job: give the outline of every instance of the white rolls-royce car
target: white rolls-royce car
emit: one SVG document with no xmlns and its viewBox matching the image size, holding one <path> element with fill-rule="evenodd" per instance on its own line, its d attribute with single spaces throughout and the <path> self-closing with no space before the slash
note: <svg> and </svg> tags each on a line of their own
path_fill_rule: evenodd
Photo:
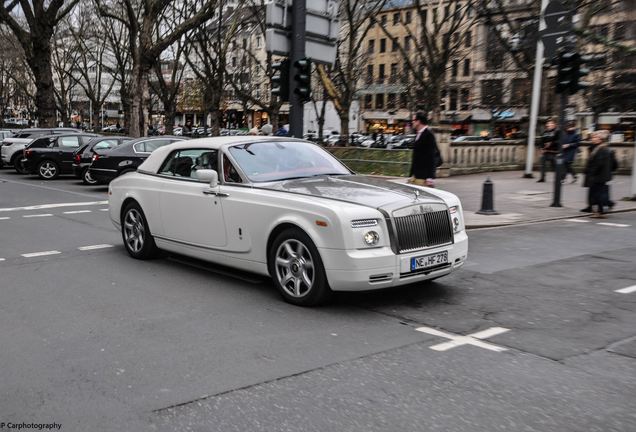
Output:
<svg viewBox="0 0 636 432">
<path fill-rule="evenodd" d="M 156 149 L 136 171 L 112 180 L 109 187 L 109 214 L 115 226 L 121 231 L 125 248 L 132 257 L 142 259 L 153 257 L 160 249 L 270 276 L 285 300 L 296 305 L 314 305 L 326 301 L 332 291 L 370 290 L 404 285 L 444 276 L 464 265 L 468 244 L 460 201 L 454 194 L 434 189 L 402 184 L 355 174 L 328 152 L 310 142 L 289 138 L 245 136 L 206 138 L 175 143 Z"/>
</svg>

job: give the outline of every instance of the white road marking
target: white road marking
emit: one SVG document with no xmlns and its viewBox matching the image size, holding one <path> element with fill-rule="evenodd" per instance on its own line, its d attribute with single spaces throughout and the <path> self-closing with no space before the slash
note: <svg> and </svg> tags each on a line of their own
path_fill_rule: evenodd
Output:
<svg viewBox="0 0 636 432">
<path fill-rule="evenodd" d="M 0 208 L 0 212 L 19 211 L 37 210 L 64 207 L 81 206 L 104 205 L 108 204 L 108 201 L 92 201 L 90 202 L 72 202 L 68 203 L 46 204 L 21 207 L 4 208 Z"/>
<path fill-rule="evenodd" d="M 82 251 L 91 250 L 101 249 L 114 247 L 113 245 L 107 244 L 101 244 L 97 245 L 93 245 L 80 247 L 78 249 Z"/>
<path fill-rule="evenodd" d="M 12 218 L 9 217 L 0 217 L 0 220 L 8 220 Z"/>
<path fill-rule="evenodd" d="M 583 223 L 587 223 L 591 222 L 589 220 L 581 219 L 566 219 L 565 221 L 570 222 Z"/>
<path fill-rule="evenodd" d="M 508 348 L 500 347 L 480 340 L 510 331 L 509 329 L 498 327 L 494 327 L 475 333 L 465 336 L 457 335 L 440 331 L 429 327 L 420 327 L 415 330 L 425 333 L 444 338 L 451 339 L 451 341 L 429 347 L 437 351 L 444 351 L 463 345 L 471 345 L 497 352 L 506 351 Z"/>
<path fill-rule="evenodd" d="M 67 214 L 75 214 L 86 213 L 90 213 L 93 211 L 89 210 L 77 210 L 75 211 L 67 211 L 62 213 Z"/>
<path fill-rule="evenodd" d="M 23 215 L 23 218 L 27 218 L 44 217 L 49 217 L 54 215 L 49 213 L 47 214 L 39 214 Z"/>
<path fill-rule="evenodd" d="M 100 209 L 100 211 L 105 212 L 109 211 L 109 209 Z"/>
<path fill-rule="evenodd" d="M 598 225 L 608 226 L 615 227 L 629 227 L 632 225 L 624 224 L 615 223 L 603 222 L 599 222 Z"/>
<path fill-rule="evenodd" d="M 636 285 L 632 286 L 616 290 L 615 291 L 615 292 L 620 293 L 627 294 L 631 293 L 636 292 Z"/>
<path fill-rule="evenodd" d="M 0 258 L 0 262 L 5 261 L 5 258 Z"/>
<path fill-rule="evenodd" d="M 61 252 L 59 251 L 54 250 L 50 251 L 47 251 L 31 253 L 24 254 L 20 255 L 26 258 L 36 257 L 43 256 L 61 254 Z"/>
</svg>

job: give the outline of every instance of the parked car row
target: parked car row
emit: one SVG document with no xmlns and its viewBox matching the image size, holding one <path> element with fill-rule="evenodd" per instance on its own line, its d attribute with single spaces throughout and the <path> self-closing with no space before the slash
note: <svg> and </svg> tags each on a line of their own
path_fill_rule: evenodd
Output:
<svg viewBox="0 0 636 432">
<path fill-rule="evenodd" d="M 0 140 L 0 155 L 4 166 L 13 166 L 16 172 L 23 174 L 37 175 L 43 180 L 52 180 L 61 175 L 72 175 L 89 185 L 109 183 L 113 179 L 125 173 L 134 171 L 155 149 L 174 142 L 188 139 L 183 137 L 169 136 L 147 137 L 135 139 L 122 136 L 103 136 L 96 134 L 83 132 L 77 129 L 63 128 L 39 129 L 24 129 L 14 135 L 10 135 Z"/>
</svg>

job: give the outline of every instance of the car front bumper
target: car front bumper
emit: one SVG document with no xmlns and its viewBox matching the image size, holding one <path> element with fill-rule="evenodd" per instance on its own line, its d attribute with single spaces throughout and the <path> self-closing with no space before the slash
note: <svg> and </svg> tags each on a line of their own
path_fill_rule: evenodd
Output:
<svg viewBox="0 0 636 432">
<path fill-rule="evenodd" d="M 337 250 L 320 248 L 319 250 L 331 289 L 335 291 L 362 291 L 388 288 L 410 284 L 447 275 L 463 266 L 467 257 L 468 245 L 468 240 L 465 230 L 455 236 L 453 244 L 426 249 L 414 252 L 397 255 L 389 247 L 361 250 Z M 448 251 L 448 264 L 443 266 L 411 272 L 410 267 L 411 258 L 433 254 L 444 251 Z"/>
</svg>

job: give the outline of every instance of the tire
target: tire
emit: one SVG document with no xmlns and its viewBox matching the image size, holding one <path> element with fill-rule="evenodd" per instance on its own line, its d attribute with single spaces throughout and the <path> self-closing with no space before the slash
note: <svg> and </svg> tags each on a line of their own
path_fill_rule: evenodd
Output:
<svg viewBox="0 0 636 432">
<path fill-rule="evenodd" d="M 37 166 L 37 174 L 41 179 L 46 180 L 52 180 L 58 177 L 60 169 L 59 170 L 59 165 L 55 162 L 51 160 L 42 160 Z"/>
<path fill-rule="evenodd" d="M 84 169 L 81 174 L 81 179 L 84 185 L 94 185 L 98 184 L 98 180 L 93 179 L 89 172 L 89 167 L 85 168 Z"/>
<path fill-rule="evenodd" d="M 268 253 L 268 259 L 269 271 L 275 285 L 285 301 L 298 306 L 313 306 L 326 303 L 331 296 L 332 292 L 328 285 L 324 267 L 317 248 L 307 234 L 298 228 L 291 228 L 283 231 L 274 240 Z"/>
<path fill-rule="evenodd" d="M 20 156 L 20 152 L 18 153 L 12 157 L 11 162 L 15 170 L 18 174 L 25 174 L 26 172 L 23 165 Z"/>
<path fill-rule="evenodd" d="M 142 260 L 150 259 L 156 257 L 159 250 L 156 245 L 151 233 L 145 216 L 140 206 L 135 201 L 127 205 L 122 213 L 121 224 L 122 238 L 127 252 L 134 258 Z"/>
</svg>

